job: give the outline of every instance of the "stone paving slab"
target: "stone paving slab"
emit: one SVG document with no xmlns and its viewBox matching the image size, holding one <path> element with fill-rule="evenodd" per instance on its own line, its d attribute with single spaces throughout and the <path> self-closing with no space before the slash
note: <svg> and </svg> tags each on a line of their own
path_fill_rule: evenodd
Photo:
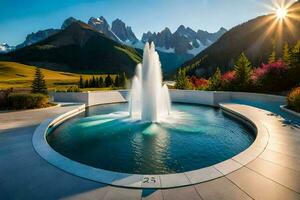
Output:
<svg viewBox="0 0 300 200">
<path fill-rule="evenodd" d="M 185 173 L 180 173 L 176 174 L 172 174 L 160 175 L 160 179 L 162 187 L 166 188 L 177 187 L 181 185 L 182 186 L 190 185 L 191 184 Z"/>
<path fill-rule="evenodd" d="M 295 170 L 300 172 L 300 160 L 294 157 L 288 156 L 284 154 L 273 151 L 267 150 L 258 158 L 261 158 L 268 161 L 275 163 L 286 168 Z"/>
<path fill-rule="evenodd" d="M 108 186 L 108 190 L 106 194 L 102 199 L 105 200 L 141 200 L 142 190 L 136 189 L 131 189 L 119 188 Z"/>
<path fill-rule="evenodd" d="M 244 192 L 235 185 L 225 177 L 223 177 L 206 183 L 195 185 L 196 189 L 202 198 L 204 200 L 228 200 L 226 199 L 235 200 L 250 200 L 251 198 Z"/>
<path fill-rule="evenodd" d="M 300 159 L 300 153 L 299 155 L 300 150 L 300 146 L 296 146 L 286 145 L 270 143 L 269 145 L 268 143 L 267 150 L 269 150 L 283 154 L 291 157 L 296 157 L 294 158 Z"/>
<path fill-rule="evenodd" d="M 297 193 L 271 180 L 258 174 L 251 170 L 244 167 L 244 168 L 241 169 L 231 174 L 227 175 L 227 179 L 228 177 L 234 184 L 238 186 L 245 192 L 253 198 L 259 200 L 280 200 L 285 199 L 292 200 L 296 200 L 300 199 L 300 195 Z"/>
<path fill-rule="evenodd" d="M 208 167 L 200 170 L 190 171 L 192 172 L 187 172 L 185 173 L 191 183 L 194 184 L 207 181 L 210 180 L 215 179 L 224 175 L 220 172 L 214 167 Z"/>
<path fill-rule="evenodd" d="M 186 187 L 171 189 L 162 190 L 163 194 L 163 199 L 166 200 L 201 200 L 201 198 L 199 194 L 196 190 L 194 186 L 189 186 L 191 187 Z"/>
<path fill-rule="evenodd" d="M 261 159 L 256 159 L 256 160 L 247 165 L 247 167 L 256 172 L 278 183 L 287 187 L 296 192 L 300 193 L 300 172 L 283 167 L 268 161 Z"/>
<path fill-rule="evenodd" d="M 226 175 L 242 167 L 242 165 L 234 160 L 232 159 L 228 159 L 230 160 L 227 160 L 221 163 L 214 165 L 214 167 L 224 175 Z"/>
</svg>

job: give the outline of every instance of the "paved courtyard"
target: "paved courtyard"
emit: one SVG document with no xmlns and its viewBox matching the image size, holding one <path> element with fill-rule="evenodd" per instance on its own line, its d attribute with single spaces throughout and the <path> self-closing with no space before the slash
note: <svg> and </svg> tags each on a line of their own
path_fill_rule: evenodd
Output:
<svg viewBox="0 0 300 200">
<path fill-rule="evenodd" d="M 87 180 L 67 173 L 51 165 L 40 157 L 35 151 L 32 145 L 32 135 L 36 127 L 44 120 L 66 112 L 77 107 L 72 105 L 41 110 L 20 111 L 16 112 L 0 113 L 0 199 L 6 200 L 13 199 L 100 199 L 108 200 L 115 199 L 119 200 L 124 199 L 133 200 L 137 199 L 158 200 L 187 200 L 191 199 L 200 200 L 218 200 L 227 199 L 229 200 L 258 199 L 266 200 L 271 199 L 286 200 L 293 199 L 300 199 L 300 128 L 296 125 L 276 115 L 264 110 L 249 106 L 236 104 L 225 104 L 226 108 L 233 110 L 250 118 L 255 118 L 265 127 L 269 134 L 268 145 L 262 154 L 256 159 L 240 169 L 220 178 L 208 182 L 186 187 L 162 190 L 118 188 Z"/>
</svg>

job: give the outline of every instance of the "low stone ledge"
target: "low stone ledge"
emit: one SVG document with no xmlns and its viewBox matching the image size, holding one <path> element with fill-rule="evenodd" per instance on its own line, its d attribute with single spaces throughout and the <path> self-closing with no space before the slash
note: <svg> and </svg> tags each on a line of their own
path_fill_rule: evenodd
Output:
<svg viewBox="0 0 300 200">
<path fill-rule="evenodd" d="M 297 112 L 292 110 L 288 109 L 286 105 L 282 105 L 281 107 L 280 105 L 281 110 L 288 113 L 293 115 L 297 117 L 300 117 L 300 113 Z"/>
</svg>

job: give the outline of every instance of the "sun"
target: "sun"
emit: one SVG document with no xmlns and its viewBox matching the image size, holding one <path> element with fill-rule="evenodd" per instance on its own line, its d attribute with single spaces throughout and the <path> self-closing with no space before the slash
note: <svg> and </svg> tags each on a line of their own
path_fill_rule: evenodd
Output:
<svg viewBox="0 0 300 200">
<path fill-rule="evenodd" d="M 284 19 L 287 15 L 287 9 L 282 7 L 278 8 L 277 7 L 276 14 L 278 19 Z"/>
</svg>

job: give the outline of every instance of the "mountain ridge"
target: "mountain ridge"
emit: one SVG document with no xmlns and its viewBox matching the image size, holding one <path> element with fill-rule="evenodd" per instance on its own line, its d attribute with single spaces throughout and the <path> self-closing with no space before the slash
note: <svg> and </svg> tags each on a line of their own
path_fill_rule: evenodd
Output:
<svg viewBox="0 0 300 200">
<path fill-rule="evenodd" d="M 216 33 L 210 33 L 206 31 L 198 30 L 197 32 L 188 27 L 181 25 L 177 29 L 173 34 L 167 26 L 163 31 L 157 33 L 153 33 L 149 31 L 143 34 L 141 39 L 138 39 L 134 33 L 131 27 L 126 25 L 122 20 L 118 18 L 111 22 L 111 26 L 104 17 L 101 16 L 96 18 L 94 17 L 89 18 L 87 24 L 93 27 L 98 31 L 101 32 L 109 38 L 113 40 L 138 49 L 143 49 L 145 43 L 149 41 L 154 41 L 156 44 L 158 50 L 167 53 L 174 53 L 180 55 L 184 54 L 188 54 L 195 55 L 216 41 L 220 36 L 226 32 L 226 29 L 222 28 Z M 50 36 L 64 29 L 74 22 L 79 21 L 73 17 L 68 17 L 62 24 L 60 29 L 54 29 L 52 28 L 38 31 L 27 35 L 24 42 L 16 46 L 17 49 L 33 44 L 45 39 Z"/>
<path fill-rule="evenodd" d="M 234 27 L 223 35 L 216 42 L 193 58 L 182 65 L 180 68 L 185 68 L 188 75 L 204 76 L 205 77 L 212 75 L 218 66 L 223 73 L 232 69 L 235 61 L 243 51 L 255 67 L 264 62 L 267 62 L 269 56 L 273 50 L 273 44 L 276 40 L 276 45 L 275 50 L 277 55 L 281 55 L 284 44 L 287 43 L 291 46 L 295 44 L 300 38 L 300 34 L 293 34 L 300 32 L 300 23 L 299 18 L 289 19 L 289 23 L 293 24 L 294 28 L 293 33 L 289 31 L 288 21 L 284 21 L 281 23 L 273 20 L 277 20 L 275 14 L 270 14 L 257 17 Z M 298 2 L 291 7 L 296 16 L 300 17 L 300 3 Z M 282 25 L 282 32 L 276 31 Z M 269 31 L 268 27 L 273 27 L 274 31 Z"/>
</svg>

